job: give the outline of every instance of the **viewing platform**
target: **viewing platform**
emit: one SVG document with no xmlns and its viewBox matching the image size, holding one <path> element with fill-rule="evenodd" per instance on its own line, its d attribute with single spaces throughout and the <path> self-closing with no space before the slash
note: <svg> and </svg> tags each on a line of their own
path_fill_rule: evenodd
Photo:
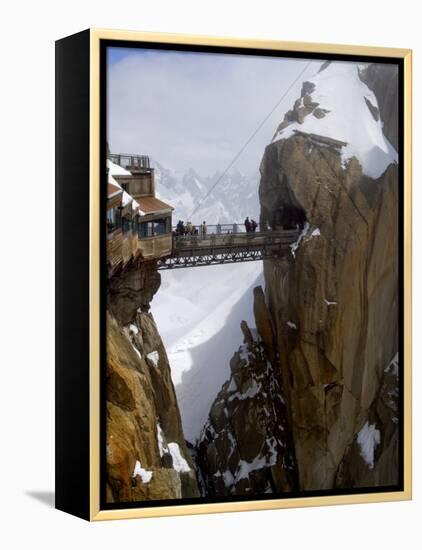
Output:
<svg viewBox="0 0 422 550">
<path fill-rule="evenodd" d="M 271 225 L 260 226 L 251 219 L 248 232 L 243 223 L 209 225 L 205 223 L 196 226 L 189 222 L 179 222 L 178 226 L 172 228 L 172 215 L 175 208 L 156 197 L 154 168 L 151 166 L 149 157 L 145 155 L 114 154 L 109 153 L 107 169 L 107 201 L 106 212 L 107 234 L 106 240 L 107 246 L 106 256 L 109 276 L 134 261 L 155 261 L 159 270 L 195 267 L 246 262 L 281 257 L 289 251 L 289 247 L 297 241 L 303 220 L 290 214 L 282 213 L 274 217 Z"/>
<path fill-rule="evenodd" d="M 298 238 L 299 233 L 297 229 L 287 230 L 281 228 L 277 230 L 265 229 L 258 226 L 255 231 L 246 232 L 243 225 L 235 224 L 231 225 L 225 225 L 207 226 L 206 233 L 201 232 L 201 225 L 198 229 L 198 234 L 192 235 L 174 235 L 171 256 L 158 260 L 158 270 L 194 267 L 221 264 L 237 263 L 261 260 L 272 257 L 281 257 L 286 251 Z"/>
</svg>

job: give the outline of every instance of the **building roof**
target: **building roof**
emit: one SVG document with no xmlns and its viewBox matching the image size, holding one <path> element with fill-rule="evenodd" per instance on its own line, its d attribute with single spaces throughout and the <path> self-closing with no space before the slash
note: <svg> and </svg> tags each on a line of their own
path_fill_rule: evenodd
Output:
<svg viewBox="0 0 422 550">
<path fill-rule="evenodd" d="M 115 196 L 120 193 L 122 193 L 122 191 L 121 187 L 118 186 L 111 182 L 108 182 L 107 194 L 107 198 L 109 199 Z"/>
<path fill-rule="evenodd" d="M 146 214 L 150 214 L 156 212 L 169 211 L 173 210 L 173 207 L 155 197 L 149 196 L 143 196 L 136 199 L 140 206 L 141 211 Z"/>
</svg>

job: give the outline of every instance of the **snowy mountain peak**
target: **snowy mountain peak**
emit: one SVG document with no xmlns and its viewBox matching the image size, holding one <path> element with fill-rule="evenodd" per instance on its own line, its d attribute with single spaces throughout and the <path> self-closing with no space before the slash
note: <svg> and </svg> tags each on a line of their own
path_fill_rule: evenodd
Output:
<svg viewBox="0 0 422 550">
<path fill-rule="evenodd" d="M 291 110 L 287 112 L 274 137 L 272 142 L 291 137 L 297 133 L 311 134 L 324 145 L 330 145 L 338 148 L 341 154 L 343 167 L 347 166 L 349 160 L 354 156 L 358 159 L 365 174 L 373 178 L 379 178 L 387 167 L 398 160 L 397 152 L 383 133 L 383 123 L 380 117 L 378 103 L 375 95 L 360 78 L 358 64 L 350 62 L 332 62 L 323 64 L 315 75 L 309 80 L 303 83 L 301 94 Z"/>
<path fill-rule="evenodd" d="M 172 205 L 175 209 L 173 219 L 177 220 L 181 219 L 187 221 L 188 217 L 192 216 L 192 223 L 199 224 L 204 220 L 209 224 L 213 225 L 218 224 L 242 223 L 246 216 L 259 218 L 259 206 L 258 195 L 259 179 L 258 174 L 247 177 L 238 170 L 234 170 L 224 174 L 216 173 L 212 176 L 201 177 L 193 168 L 188 169 L 185 173 L 181 175 L 164 167 L 156 161 L 152 161 L 155 171 L 156 193 L 159 198 Z"/>
<path fill-rule="evenodd" d="M 197 173 L 194 169 L 190 168 L 184 175 L 182 181 L 183 184 L 191 193 L 196 195 L 201 198 L 207 193 L 207 185 L 203 182 L 201 177 Z"/>
<path fill-rule="evenodd" d="M 200 184 L 201 177 L 193 168 L 189 168 L 185 173 L 183 177 L 183 179 L 192 180 L 198 180 L 199 184 Z"/>
</svg>

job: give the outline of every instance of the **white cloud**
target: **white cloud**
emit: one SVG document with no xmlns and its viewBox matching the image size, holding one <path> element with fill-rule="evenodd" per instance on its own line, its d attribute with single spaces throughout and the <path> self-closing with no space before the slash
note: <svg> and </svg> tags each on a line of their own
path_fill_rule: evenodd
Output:
<svg viewBox="0 0 422 550">
<path fill-rule="evenodd" d="M 306 65 L 306 60 L 183 52 L 129 49 L 109 64 L 108 77 L 108 139 L 112 152 L 148 154 L 166 166 L 180 170 L 192 167 L 204 175 L 222 171 L 281 97 L 286 89 Z M 303 78 L 301 78 L 236 163 L 238 169 L 246 173 L 258 170 L 265 146 L 270 142 L 277 126 L 298 95 Z M 321 62 L 315 62 L 307 69 L 304 78 L 315 73 Z"/>
</svg>

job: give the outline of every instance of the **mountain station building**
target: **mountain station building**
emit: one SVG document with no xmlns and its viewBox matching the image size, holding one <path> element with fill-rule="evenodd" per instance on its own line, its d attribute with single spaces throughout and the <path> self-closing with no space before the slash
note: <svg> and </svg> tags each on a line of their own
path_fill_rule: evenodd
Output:
<svg viewBox="0 0 422 550">
<path fill-rule="evenodd" d="M 173 207 L 156 197 L 155 190 L 154 168 L 150 167 L 150 160 L 148 156 L 116 155 L 109 154 L 107 165 L 107 260 L 111 271 L 123 266 L 136 257 L 146 260 L 161 259 L 172 254 L 172 217 Z"/>
</svg>

